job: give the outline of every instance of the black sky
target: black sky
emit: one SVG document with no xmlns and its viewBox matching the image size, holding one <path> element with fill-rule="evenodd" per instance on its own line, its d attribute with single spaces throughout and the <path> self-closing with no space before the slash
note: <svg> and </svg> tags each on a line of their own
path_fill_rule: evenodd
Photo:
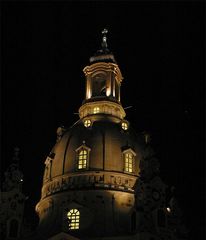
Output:
<svg viewBox="0 0 206 240">
<path fill-rule="evenodd" d="M 77 113 L 85 94 L 85 82 L 82 70 L 89 62 L 89 57 L 100 47 L 101 39 L 101 30 L 106 27 L 109 31 L 108 38 L 109 49 L 113 52 L 121 70 L 124 78 L 121 90 L 122 107 L 134 106 L 127 110 L 127 118 L 136 130 L 140 132 L 145 130 L 150 132 L 152 137 L 152 144 L 161 163 L 161 176 L 168 186 L 174 185 L 179 202 L 184 214 L 184 219 L 191 232 L 191 239 L 204 239 L 205 199 L 204 156 L 203 152 L 204 142 L 204 83 L 203 72 L 204 64 L 203 60 L 204 48 L 204 7 L 203 2 L 177 2 L 147 2 L 81 2 L 19 2 L 3 2 L 1 9 L 1 56 L 2 62 L 1 103 L 1 155 L 2 161 L 1 173 L 5 170 L 12 158 L 12 150 L 14 146 L 19 146 L 21 150 L 21 168 L 24 174 L 24 191 L 29 196 L 28 203 L 32 208 L 39 200 L 45 158 L 56 141 L 56 130 L 59 125 L 69 126 L 78 119 Z"/>
</svg>

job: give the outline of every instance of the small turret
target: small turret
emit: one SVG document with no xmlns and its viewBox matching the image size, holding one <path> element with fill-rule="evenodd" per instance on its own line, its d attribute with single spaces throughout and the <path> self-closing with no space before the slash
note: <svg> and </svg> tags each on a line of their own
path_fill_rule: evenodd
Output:
<svg viewBox="0 0 206 240">
<path fill-rule="evenodd" d="M 16 147 L 14 150 L 14 155 L 11 163 L 5 173 L 5 179 L 3 183 L 3 191 L 1 192 L 1 196 L 0 219 L 0 229 L 1 239 L 9 240 L 11 239 L 15 240 L 22 239 L 23 226 L 24 204 L 26 199 L 24 194 L 22 193 L 23 175 L 19 168 L 19 153 L 20 149 Z"/>
<path fill-rule="evenodd" d="M 13 190 L 13 189 L 17 189 L 21 190 L 23 181 L 23 175 L 21 171 L 19 169 L 19 153 L 20 149 L 16 147 L 15 149 L 14 147 L 14 154 L 12 163 L 10 165 L 5 173 L 5 180 L 3 184 L 3 190 L 7 192 Z"/>
</svg>

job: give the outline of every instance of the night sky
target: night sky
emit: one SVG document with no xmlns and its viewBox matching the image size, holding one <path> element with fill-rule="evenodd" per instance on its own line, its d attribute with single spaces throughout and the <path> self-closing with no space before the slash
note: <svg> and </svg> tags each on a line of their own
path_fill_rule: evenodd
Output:
<svg viewBox="0 0 206 240">
<path fill-rule="evenodd" d="M 59 125 L 69 126 L 78 120 L 77 112 L 85 96 L 85 81 L 82 69 L 89 64 L 89 59 L 101 46 L 101 31 L 105 28 L 109 29 L 108 38 L 108 44 L 115 57 L 124 77 L 121 89 L 121 100 L 123 107 L 133 106 L 126 111 L 128 119 L 137 132 L 148 131 L 151 135 L 151 143 L 160 161 L 161 176 L 166 185 L 176 187 L 176 195 L 184 215 L 184 221 L 191 232 L 191 239 L 204 239 L 205 199 L 204 156 L 203 152 L 204 142 L 204 90 L 203 65 L 204 9 L 203 2 L 156 2 L 152 1 L 136 2 L 64 2 L 19 2 L 3 2 L 1 10 L 1 54 L 2 58 L 1 105 L 1 170 L 2 174 L 11 162 L 14 146 L 20 147 L 20 166 L 24 174 L 24 193 L 28 196 L 27 205 L 32 210 L 40 198 L 41 185 L 45 160 L 56 140 L 56 130 Z"/>
</svg>

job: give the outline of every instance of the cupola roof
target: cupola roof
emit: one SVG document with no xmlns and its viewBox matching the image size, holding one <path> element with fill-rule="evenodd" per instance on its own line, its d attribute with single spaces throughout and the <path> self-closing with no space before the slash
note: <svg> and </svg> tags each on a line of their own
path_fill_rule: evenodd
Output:
<svg viewBox="0 0 206 240">
<path fill-rule="evenodd" d="M 113 54 L 112 53 L 109 49 L 108 47 L 107 40 L 107 36 L 108 30 L 106 29 L 105 28 L 102 32 L 102 38 L 101 49 L 97 50 L 97 52 L 91 57 L 90 58 L 90 63 L 101 62 L 107 62 L 116 63 L 116 61 Z"/>
</svg>

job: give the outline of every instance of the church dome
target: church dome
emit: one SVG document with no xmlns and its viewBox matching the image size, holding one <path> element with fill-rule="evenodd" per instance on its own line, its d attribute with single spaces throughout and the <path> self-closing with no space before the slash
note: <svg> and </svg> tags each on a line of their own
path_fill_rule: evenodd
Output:
<svg viewBox="0 0 206 240">
<path fill-rule="evenodd" d="M 114 236 L 120 234 L 126 234 L 131 231 L 131 218 L 133 211 L 134 199 L 134 186 L 139 173 L 139 165 L 142 158 L 142 153 L 144 142 L 142 135 L 137 135 L 130 125 L 128 121 L 119 119 L 113 116 L 106 116 L 102 114 L 91 116 L 81 119 L 68 129 L 57 129 L 58 137 L 57 142 L 44 163 L 46 164 L 43 183 L 41 201 L 37 204 L 36 209 L 40 217 L 39 231 L 43 234 L 48 235 L 57 233 L 61 231 L 68 232 L 75 236 L 80 237 L 86 235 L 92 238 L 102 235 L 109 236 Z M 81 215 L 80 228 L 79 224 L 69 226 L 79 230 L 77 231 L 70 230 L 65 216 L 62 221 L 62 215 L 67 216 L 68 211 L 75 211 L 79 211 Z M 112 204 L 115 204 L 115 214 L 112 210 Z M 102 218 L 109 224 L 101 223 Z M 85 124 L 90 120 L 89 126 Z M 118 218 L 114 220 L 111 219 Z"/>
<path fill-rule="evenodd" d="M 132 188 L 135 180 L 139 173 L 139 165 L 142 154 L 142 147 L 144 143 L 142 135 L 137 135 L 130 125 L 128 121 L 124 120 L 123 121 L 113 116 L 106 116 L 103 114 L 96 114 L 98 115 L 88 117 L 81 119 L 68 129 L 58 129 L 59 136 L 57 142 L 50 153 L 45 163 L 46 165 L 44 177 L 44 182 L 42 194 L 43 198 L 47 196 L 48 186 L 51 186 L 51 181 L 55 182 L 59 177 L 69 175 L 88 175 L 92 172 L 99 172 L 103 171 L 123 174 L 128 175 L 133 178 L 132 184 L 128 187 Z M 90 186 L 85 180 L 84 184 L 75 184 L 75 188 L 80 188 Z M 132 163 L 125 165 L 125 156 L 129 156 L 133 159 Z M 85 151 L 86 156 L 81 156 L 81 151 Z M 85 124 L 89 122 L 89 126 Z M 120 184 L 117 188 L 122 186 Z"/>
<path fill-rule="evenodd" d="M 101 170 L 124 172 L 124 167 L 123 162 L 121 162 L 123 151 L 131 149 L 136 155 L 136 165 L 132 174 L 138 175 L 139 171 L 139 161 L 141 157 L 141 152 L 139 143 L 138 138 L 133 129 L 129 128 L 123 131 L 121 121 L 119 122 L 101 120 L 95 121 L 91 123 L 92 125 L 86 128 L 84 124 L 84 119 L 81 119 L 75 124 L 70 128 L 64 132 L 60 140 L 56 144 L 53 149 L 51 153 L 53 156 L 51 174 L 51 179 L 61 175 L 69 173 L 76 172 L 76 161 L 78 149 L 85 148 L 89 150 L 89 165 L 86 170 L 96 171 Z"/>
<path fill-rule="evenodd" d="M 106 35 L 107 31 L 103 30 L 102 53 L 95 55 L 90 61 L 91 64 L 83 69 L 86 79 L 86 95 L 82 105 L 79 109 L 79 120 L 69 128 L 59 127 L 57 130 L 57 141 L 50 153 L 46 159 L 41 198 L 40 202 L 35 206 L 40 219 L 39 226 L 39 232 L 46 237 L 62 231 L 78 237 L 86 236 L 85 239 L 95 239 L 100 236 L 114 236 L 125 235 L 133 231 L 134 221 L 134 186 L 136 181 L 139 176 L 139 167 L 142 156 L 142 151 L 145 143 L 142 135 L 137 135 L 129 123 L 125 118 L 126 114 L 120 102 L 120 89 L 123 78 L 120 69 L 107 48 Z"/>
</svg>

